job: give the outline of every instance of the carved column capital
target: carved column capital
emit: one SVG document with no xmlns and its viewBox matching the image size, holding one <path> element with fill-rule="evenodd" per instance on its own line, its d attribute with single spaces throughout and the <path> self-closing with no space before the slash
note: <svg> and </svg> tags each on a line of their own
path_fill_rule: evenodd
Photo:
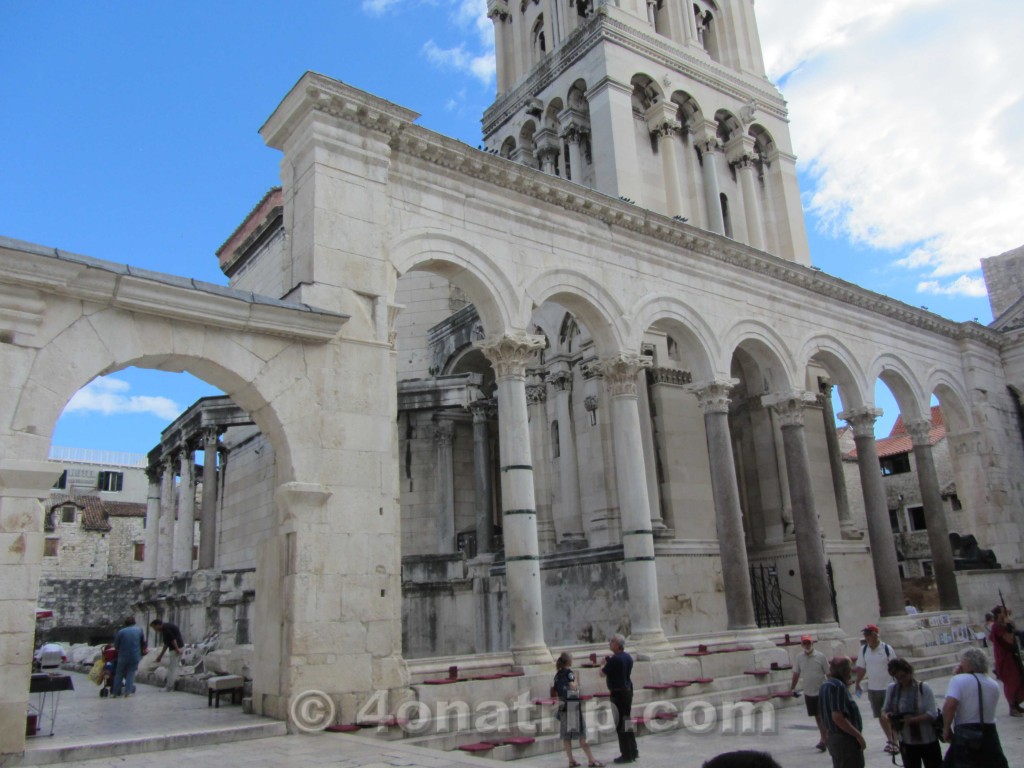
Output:
<svg viewBox="0 0 1024 768">
<path fill-rule="evenodd" d="M 571 392 L 573 387 L 573 377 L 570 371 L 561 371 L 549 377 L 548 382 L 556 392 Z"/>
<path fill-rule="evenodd" d="M 494 368 L 497 378 L 514 377 L 525 378 L 527 366 L 534 362 L 536 351 L 545 347 L 546 341 L 543 335 L 533 335 L 522 332 L 515 332 L 489 338 L 476 342 L 475 346 L 482 352 Z"/>
<path fill-rule="evenodd" d="M 860 437 L 874 437 L 874 426 L 877 419 L 883 415 L 882 409 L 863 407 L 845 411 L 838 414 L 838 418 L 842 419 L 848 422 L 853 429 L 855 438 Z"/>
<path fill-rule="evenodd" d="M 637 376 L 641 370 L 652 367 L 653 363 L 649 357 L 628 353 L 622 353 L 616 356 L 602 359 L 598 362 L 598 366 L 604 379 L 607 390 L 611 396 L 637 396 Z"/>
<path fill-rule="evenodd" d="M 765 395 L 761 398 L 764 405 L 771 408 L 780 418 L 781 426 L 804 426 L 804 408 L 808 405 L 816 404 L 816 397 L 814 393 L 799 390 L 795 390 L 790 392 Z"/>
<path fill-rule="evenodd" d="M 907 432 L 911 435 L 913 446 L 931 446 L 930 434 L 932 425 L 930 419 L 916 419 L 903 422 Z"/>
<path fill-rule="evenodd" d="M 445 419 L 437 422 L 434 427 L 434 439 L 436 445 L 443 446 L 451 446 L 454 436 L 454 423 L 450 420 Z"/>
<path fill-rule="evenodd" d="M 724 379 L 697 383 L 686 386 L 685 390 L 697 397 L 699 406 L 704 413 L 728 413 L 730 401 L 729 394 L 733 388 L 739 383 L 739 379 Z"/>
<path fill-rule="evenodd" d="M 494 417 L 496 410 L 496 401 L 492 398 L 481 398 L 470 403 L 467 408 L 471 413 L 474 424 L 488 421 Z"/>
<path fill-rule="evenodd" d="M 537 384 L 535 385 L 526 385 L 526 397 L 528 405 L 533 405 L 545 403 L 547 399 L 547 389 L 545 384 Z"/>
</svg>

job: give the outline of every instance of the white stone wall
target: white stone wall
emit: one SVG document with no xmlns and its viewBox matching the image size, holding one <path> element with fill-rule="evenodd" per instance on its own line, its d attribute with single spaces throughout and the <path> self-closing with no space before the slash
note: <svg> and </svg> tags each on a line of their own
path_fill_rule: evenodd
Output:
<svg viewBox="0 0 1024 768">
<path fill-rule="evenodd" d="M 225 570 L 254 567 L 258 561 L 259 546 L 277 532 L 279 522 L 273 494 L 277 483 L 274 448 L 253 427 L 231 428 L 221 439 L 228 451 L 224 482 L 218 502 L 219 510 L 217 537 L 216 567 Z"/>
<path fill-rule="evenodd" d="M 144 543 L 144 518 L 134 517 L 113 517 L 109 519 L 111 526 L 109 537 L 109 565 L 111 575 L 123 576 L 142 577 L 144 572 L 144 561 L 135 559 L 135 545 Z"/>
<path fill-rule="evenodd" d="M 67 579 L 104 579 L 112 570 L 110 551 L 111 540 L 108 532 L 84 529 L 81 522 L 82 514 L 81 510 L 76 510 L 76 518 L 74 523 L 64 523 L 59 509 L 55 517 L 55 530 L 46 532 L 45 538 L 59 540 L 57 557 L 43 557 L 42 574 L 46 578 Z"/>
</svg>

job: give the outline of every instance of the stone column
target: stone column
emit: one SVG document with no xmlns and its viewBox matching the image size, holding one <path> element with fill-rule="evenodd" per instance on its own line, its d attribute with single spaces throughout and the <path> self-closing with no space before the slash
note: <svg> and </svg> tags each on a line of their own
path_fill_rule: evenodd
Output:
<svg viewBox="0 0 1024 768">
<path fill-rule="evenodd" d="M 583 163 L 582 142 L 587 131 L 575 118 L 561 136 L 567 144 L 569 154 L 566 178 L 582 185 L 583 173 Z"/>
<path fill-rule="evenodd" d="M 643 457 L 637 392 L 638 374 L 652 363 L 649 357 L 623 353 L 614 357 L 601 360 L 599 364 L 611 402 L 610 407 L 613 426 L 615 467 L 618 482 L 625 572 L 629 597 L 632 642 L 647 656 L 663 656 L 673 652 L 665 637 L 661 624 L 661 615 L 650 508 Z"/>
<path fill-rule="evenodd" d="M 148 490 L 144 537 L 144 551 L 143 578 L 151 580 L 157 578 L 158 568 L 159 534 L 161 497 L 160 478 L 161 474 L 158 466 L 150 465 L 145 472 L 149 481 Z"/>
<path fill-rule="evenodd" d="M 434 427 L 434 439 L 436 452 L 435 471 L 435 491 L 437 534 L 437 553 L 442 554 L 453 554 L 456 550 L 455 529 L 453 443 L 454 437 L 454 423 L 442 416 Z"/>
<path fill-rule="evenodd" d="M 477 543 L 477 555 L 487 554 L 491 552 L 494 533 L 493 526 L 493 491 L 492 487 L 489 421 L 494 410 L 494 401 L 487 399 L 473 401 L 469 406 L 473 420 L 474 505 Z"/>
<path fill-rule="evenodd" d="M 714 128 L 712 123 L 706 130 L 706 136 L 698 142 L 701 153 L 701 161 L 703 188 L 707 213 L 707 226 L 709 230 L 719 234 L 725 235 L 725 227 L 720 198 L 720 191 L 715 164 L 717 153 L 720 148 L 716 137 L 713 132 Z"/>
<path fill-rule="evenodd" d="M 845 479 L 845 472 L 842 465 L 842 455 L 835 426 L 835 414 L 832 402 L 832 384 L 826 380 L 819 378 L 820 402 L 822 406 L 823 419 L 833 487 L 836 500 L 838 518 L 842 539 L 863 539 L 863 533 L 852 521 Z"/>
<path fill-rule="evenodd" d="M 542 171 L 550 175 L 558 175 L 558 159 L 561 154 L 561 139 L 551 128 L 542 128 L 535 133 L 534 138 L 536 153 L 540 160 Z"/>
<path fill-rule="evenodd" d="M 173 572 L 186 572 L 192 570 L 194 538 L 195 496 L 194 448 L 186 443 L 179 451 L 180 463 L 178 493 L 178 516 L 175 526 L 173 556 Z"/>
<path fill-rule="evenodd" d="M 757 249 L 765 250 L 765 238 L 760 199 L 757 193 L 756 168 L 753 159 L 750 154 L 744 154 L 737 159 L 734 164 L 741 186 L 748 240 L 748 244 Z"/>
<path fill-rule="evenodd" d="M 745 536 L 728 418 L 729 410 L 729 392 L 738 380 L 704 382 L 685 387 L 695 395 L 703 412 L 711 476 L 727 615 L 727 628 L 731 630 L 756 627 Z"/>
<path fill-rule="evenodd" d="M 662 159 L 662 167 L 665 191 L 666 209 L 667 215 L 673 217 L 683 215 L 682 197 L 680 192 L 679 163 L 676 151 L 676 145 L 681 125 L 676 118 L 676 106 L 674 102 L 668 101 L 653 105 L 646 114 L 648 128 L 657 139 L 659 153 Z"/>
<path fill-rule="evenodd" d="M 158 553 L 157 578 L 162 579 L 168 578 L 173 574 L 175 521 L 176 515 L 175 479 L 176 475 L 175 460 L 177 456 L 173 453 L 169 453 L 164 458 L 162 478 L 158 534 Z"/>
<path fill-rule="evenodd" d="M 559 464 L 561 507 L 561 525 L 555 528 L 561 531 L 560 539 L 564 542 L 579 542 L 584 540 L 581 515 L 579 474 L 575 435 L 571 410 L 571 398 L 573 379 L 571 371 L 561 371 L 548 379 L 553 390 L 559 429 Z"/>
<path fill-rule="evenodd" d="M 651 410 L 651 399 L 647 371 L 643 370 L 639 373 L 637 405 L 640 421 L 644 463 L 650 509 L 649 511 L 652 529 L 656 538 L 669 538 L 670 532 L 664 520 L 662 509 L 662 497 L 660 481 L 658 474 L 658 453 Z"/>
<path fill-rule="evenodd" d="M 200 545 L 198 568 L 203 569 L 213 569 L 216 563 L 218 476 L 217 466 L 219 433 L 217 427 L 206 427 L 203 431 L 204 461 L 203 472 L 203 488 L 201 500 Z"/>
<path fill-rule="evenodd" d="M 839 418 L 846 420 L 854 430 L 860 476 L 873 565 L 881 615 L 886 616 L 904 615 L 904 603 L 895 547 L 874 433 L 874 425 L 883 410 L 864 407 L 839 413 Z"/>
<path fill-rule="evenodd" d="M 788 393 L 764 396 L 763 401 L 779 415 L 793 517 L 794 531 L 807 623 L 821 623 L 835 621 L 831 600 L 823 543 L 812 488 L 804 425 L 804 406 L 815 402 L 813 393 L 795 391 Z"/>
<path fill-rule="evenodd" d="M 499 444 L 503 509 L 503 531 L 513 656 L 516 665 L 550 665 L 553 659 L 544 641 L 539 554 L 533 473 L 525 388 L 526 367 L 535 359 L 535 352 L 545 345 L 545 338 L 520 331 L 483 340 L 476 344 L 494 367 L 496 376 L 499 424 Z"/>
<path fill-rule="evenodd" d="M 534 466 L 534 489 L 537 512 L 538 543 L 541 552 L 546 553 L 554 550 L 556 546 L 556 532 L 553 516 L 551 500 L 552 494 L 549 468 L 550 462 L 546 447 L 549 436 L 547 409 L 547 387 L 544 383 L 527 385 L 526 388 L 531 454 Z"/>
<path fill-rule="evenodd" d="M 959 610 L 961 606 L 954 570 L 954 560 L 949 537 L 949 532 L 942 505 L 941 495 L 930 438 L 931 424 L 930 418 L 903 422 L 913 440 L 913 449 L 932 558 L 941 610 Z"/>
<path fill-rule="evenodd" d="M 507 35 L 510 28 L 508 23 L 509 19 L 507 8 L 501 8 L 495 3 L 488 3 L 488 16 L 494 25 L 495 57 L 497 64 L 496 70 L 497 80 L 497 94 L 501 95 L 508 90 L 512 62 L 509 57 L 509 42 Z"/>
</svg>

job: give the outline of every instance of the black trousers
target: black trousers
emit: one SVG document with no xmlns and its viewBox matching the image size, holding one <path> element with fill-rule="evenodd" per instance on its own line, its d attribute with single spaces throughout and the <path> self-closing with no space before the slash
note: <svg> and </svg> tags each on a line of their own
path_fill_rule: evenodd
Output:
<svg viewBox="0 0 1024 768">
<path fill-rule="evenodd" d="M 616 690 L 610 692 L 610 701 L 614 711 L 617 737 L 621 756 L 628 758 L 637 758 L 639 754 L 637 748 L 636 737 L 631 717 L 631 711 L 633 695 L 632 690 Z"/>
</svg>

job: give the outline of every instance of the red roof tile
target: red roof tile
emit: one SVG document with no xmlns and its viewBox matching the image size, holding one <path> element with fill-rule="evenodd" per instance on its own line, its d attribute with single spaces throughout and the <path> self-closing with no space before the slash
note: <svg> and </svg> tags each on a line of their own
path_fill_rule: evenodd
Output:
<svg viewBox="0 0 1024 768">
<path fill-rule="evenodd" d="M 907 431 L 902 414 L 897 419 L 892 428 L 889 437 L 877 440 L 876 447 L 878 457 L 882 458 L 911 452 L 913 448 L 912 438 Z M 946 437 L 946 431 L 940 406 L 931 406 L 931 427 L 929 435 L 929 443 L 933 446 Z M 856 447 L 848 454 L 852 458 L 856 458 L 857 454 Z"/>
</svg>

